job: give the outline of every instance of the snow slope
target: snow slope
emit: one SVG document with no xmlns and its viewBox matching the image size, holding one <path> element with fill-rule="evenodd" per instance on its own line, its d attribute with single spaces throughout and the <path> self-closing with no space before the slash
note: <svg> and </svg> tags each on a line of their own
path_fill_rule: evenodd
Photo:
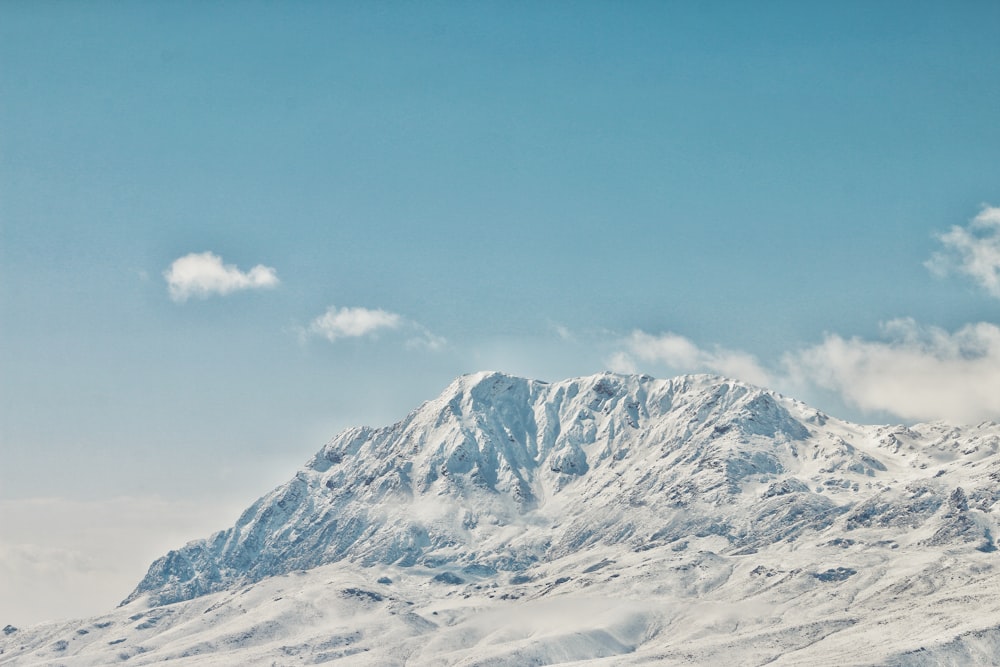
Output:
<svg viewBox="0 0 1000 667">
<path fill-rule="evenodd" d="M 860 426 L 841 421 L 773 392 L 712 376 L 685 376 L 669 380 L 604 374 L 550 384 L 485 372 L 457 379 L 444 393 L 390 427 L 349 429 L 332 440 L 290 481 L 255 502 L 231 528 L 159 558 L 121 608 L 101 618 L 0 633 L 0 664 L 144 664 L 169 660 L 179 664 L 316 664 L 337 659 L 346 664 L 483 665 L 557 664 L 716 664 L 723 659 L 745 664 L 991 664 L 1000 646 L 1000 596 L 996 544 L 1000 491 L 1000 425 Z"/>
</svg>

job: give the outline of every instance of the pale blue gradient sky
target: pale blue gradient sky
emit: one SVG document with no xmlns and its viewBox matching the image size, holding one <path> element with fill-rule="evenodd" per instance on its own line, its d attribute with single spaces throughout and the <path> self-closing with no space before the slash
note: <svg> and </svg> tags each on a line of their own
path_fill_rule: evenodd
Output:
<svg viewBox="0 0 1000 667">
<path fill-rule="evenodd" d="M 389 422 L 437 393 L 457 374 L 492 368 L 549 379 L 602 371 L 632 331 L 676 333 L 703 347 L 745 351 L 773 369 L 788 352 L 819 344 L 826 333 L 877 341 L 881 322 L 905 316 L 949 332 L 973 322 L 1000 323 L 999 302 L 962 276 L 934 277 L 923 264 L 941 246 L 934 235 L 973 219 L 985 204 L 1000 205 L 1000 3 L 984 2 L 864 2 L 512 3 L 111 3 L 6 2 L 0 12 L 0 498 L 60 497 L 96 499 L 133 494 L 248 502 L 282 479 L 341 427 Z M 245 271 L 259 263 L 277 270 L 278 287 L 172 302 L 162 273 L 180 256 L 208 250 Z M 302 332 L 330 306 L 381 309 L 402 316 L 405 327 L 333 342 Z M 854 419 L 898 419 L 807 385 L 801 397 Z M 438 350 L 405 344 L 413 335 L 445 338 Z M 640 368 L 658 375 L 697 370 L 648 362 Z"/>
</svg>

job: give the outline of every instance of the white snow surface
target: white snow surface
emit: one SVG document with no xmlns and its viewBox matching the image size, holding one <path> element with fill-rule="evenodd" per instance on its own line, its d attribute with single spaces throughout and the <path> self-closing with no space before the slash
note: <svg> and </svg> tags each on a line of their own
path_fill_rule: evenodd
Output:
<svg viewBox="0 0 1000 667">
<path fill-rule="evenodd" d="M 0 665 L 176 664 L 181 665 L 547 665 L 551 664 L 938 665 L 996 664 L 1000 655 L 1000 555 L 995 544 L 1000 496 L 1000 425 L 863 426 L 844 422 L 777 393 L 714 376 L 651 377 L 603 374 L 549 384 L 495 373 L 460 377 L 439 396 L 388 428 L 352 428 L 335 437 L 290 481 L 255 502 L 232 528 L 172 551 L 156 562 L 122 606 L 102 617 L 0 630 Z"/>
</svg>

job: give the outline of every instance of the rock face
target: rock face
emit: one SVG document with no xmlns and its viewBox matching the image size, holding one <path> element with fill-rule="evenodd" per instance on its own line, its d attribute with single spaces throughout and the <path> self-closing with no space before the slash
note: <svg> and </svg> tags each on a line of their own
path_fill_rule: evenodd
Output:
<svg viewBox="0 0 1000 667">
<path fill-rule="evenodd" d="M 349 428 L 321 449 L 293 479 L 255 502 L 232 528 L 187 545 L 157 560 L 125 603 L 146 596 L 153 605 L 176 602 L 295 571 L 344 560 L 362 566 L 429 567 L 439 583 L 516 576 L 535 565 L 609 545 L 631 553 L 664 548 L 678 551 L 692 538 L 718 537 L 719 557 L 746 555 L 814 533 L 846 545 L 879 539 L 995 550 L 996 502 L 1000 495 L 1000 426 L 989 423 L 965 430 L 938 424 L 910 428 L 859 426 L 843 422 L 773 392 L 712 376 L 685 376 L 668 380 L 605 374 L 548 384 L 491 372 L 461 377 L 441 394 L 389 428 Z M 840 581 L 855 572 L 836 568 L 814 573 L 820 581 Z"/>
</svg>

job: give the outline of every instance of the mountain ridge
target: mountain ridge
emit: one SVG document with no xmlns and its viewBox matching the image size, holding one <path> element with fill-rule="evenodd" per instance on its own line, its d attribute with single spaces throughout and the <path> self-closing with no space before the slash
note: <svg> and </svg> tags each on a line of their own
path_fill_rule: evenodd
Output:
<svg viewBox="0 0 1000 667">
<path fill-rule="evenodd" d="M 94 619 L 44 625 L 0 637 L 0 664 L 251 664 L 507 665 L 572 663 L 593 665 L 714 664 L 718 663 L 819 665 L 988 664 L 1000 649 L 1000 552 L 1000 425 L 990 421 L 965 427 L 942 423 L 869 426 L 845 422 L 777 392 L 717 376 L 692 375 L 666 379 L 605 373 L 551 383 L 486 372 L 459 378 L 392 426 L 347 428 L 319 449 L 291 479 L 255 501 L 232 527 L 169 552 L 156 561 L 119 609 Z"/>
<path fill-rule="evenodd" d="M 231 528 L 172 552 L 156 562 L 125 603 L 147 593 L 158 603 L 174 602 L 268 576 L 347 559 L 360 564 L 453 566 L 465 572 L 519 572 L 535 562 L 583 548 L 597 539 L 645 547 L 683 537 L 686 531 L 723 535 L 734 549 L 752 549 L 829 523 L 856 508 L 846 524 L 855 527 L 871 524 L 873 511 L 889 511 L 875 499 L 859 509 L 838 495 L 841 490 L 856 493 L 890 465 L 915 431 L 905 427 L 859 428 L 774 392 L 717 376 L 689 375 L 666 380 L 606 373 L 547 384 L 490 371 L 458 377 L 445 391 L 391 426 L 349 428 L 328 442 L 292 479 L 254 503 Z M 725 509 L 744 489 L 766 484 L 756 509 L 741 521 L 727 518 Z M 929 516 L 944 504 L 943 492 L 923 485 L 921 502 L 903 503 L 908 515 Z M 503 527 L 523 522 L 527 517 L 546 527 L 544 539 L 505 539 Z M 595 525 L 587 513 L 600 506 L 604 515 Z M 823 477 L 819 490 L 801 476 Z M 551 511 L 569 502 L 569 517 Z M 865 441 L 868 452 L 850 440 Z"/>
</svg>

